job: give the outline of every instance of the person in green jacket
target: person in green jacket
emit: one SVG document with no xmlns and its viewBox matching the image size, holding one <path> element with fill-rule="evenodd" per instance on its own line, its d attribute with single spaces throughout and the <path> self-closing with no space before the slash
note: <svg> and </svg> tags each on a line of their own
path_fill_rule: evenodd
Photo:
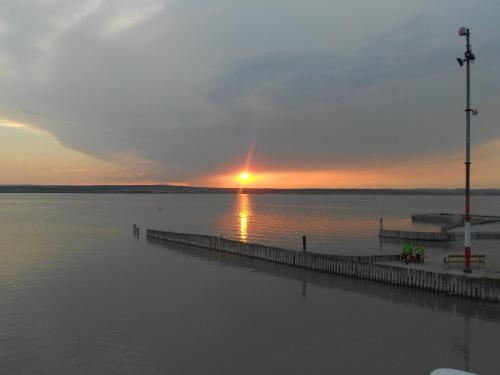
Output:
<svg viewBox="0 0 500 375">
<path fill-rule="evenodd" d="M 413 255 L 413 247 L 410 243 L 406 243 L 403 248 L 403 251 L 401 255 L 401 260 L 404 260 L 406 264 L 412 259 Z"/>
<path fill-rule="evenodd" d="M 422 262 L 424 261 L 425 253 L 425 249 L 423 245 L 421 244 L 420 243 L 416 250 L 416 261 L 418 262 Z"/>
</svg>

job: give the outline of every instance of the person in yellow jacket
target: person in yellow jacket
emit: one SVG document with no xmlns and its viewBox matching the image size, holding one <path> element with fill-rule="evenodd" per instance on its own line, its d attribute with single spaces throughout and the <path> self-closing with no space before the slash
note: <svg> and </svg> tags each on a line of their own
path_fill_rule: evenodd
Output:
<svg viewBox="0 0 500 375">
<path fill-rule="evenodd" d="M 419 262 L 423 262 L 425 257 L 425 249 L 423 245 L 421 244 L 420 243 L 416 250 L 416 261 Z"/>
</svg>

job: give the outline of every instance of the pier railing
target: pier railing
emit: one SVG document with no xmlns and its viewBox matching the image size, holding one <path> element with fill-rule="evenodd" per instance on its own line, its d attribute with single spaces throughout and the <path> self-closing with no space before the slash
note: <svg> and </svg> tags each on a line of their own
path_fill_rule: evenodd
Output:
<svg viewBox="0 0 500 375">
<path fill-rule="evenodd" d="M 400 240 L 419 241 L 454 241 L 463 240 L 464 236 L 463 232 L 429 232 L 407 231 L 380 229 L 379 232 L 379 237 L 384 238 Z M 471 239 L 480 240 L 500 239 L 500 232 L 471 232 Z"/>
<path fill-rule="evenodd" d="M 379 230 L 379 238 L 388 238 L 405 240 L 420 241 L 444 241 L 453 240 L 452 235 L 448 232 L 428 232 L 410 231 L 390 230 L 384 229 Z"/>
<path fill-rule="evenodd" d="M 400 255 L 348 256 L 334 255 L 309 252 L 302 252 L 286 249 L 231 240 L 219 237 L 204 235 L 160 231 L 148 229 L 146 234 L 149 239 L 168 241 L 234 254 L 317 271 L 338 274 L 362 279 L 366 279 L 396 285 L 424 289 L 436 292 L 492 301 L 500 302 L 500 279 L 493 279 L 449 274 L 377 263 L 398 260 Z"/>
</svg>

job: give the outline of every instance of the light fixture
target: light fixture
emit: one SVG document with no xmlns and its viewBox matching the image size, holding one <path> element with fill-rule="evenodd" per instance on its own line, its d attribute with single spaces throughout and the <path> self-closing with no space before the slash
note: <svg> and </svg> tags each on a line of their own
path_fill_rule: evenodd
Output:
<svg viewBox="0 0 500 375">
<path fill-rule="evenodd" d="M 470 61 L 470 62 L 474 62 L 475 58 L 475 55 L 470 51 L 466 51 L 464 55 L 466 59 Z"/>
<path fill-rule="evenodd" d="M 458 35 L 461 36 L 465 36 L 469 33 L 469 29 L 466 27 L 460 27 L 458 31 Z"/>
</svg>

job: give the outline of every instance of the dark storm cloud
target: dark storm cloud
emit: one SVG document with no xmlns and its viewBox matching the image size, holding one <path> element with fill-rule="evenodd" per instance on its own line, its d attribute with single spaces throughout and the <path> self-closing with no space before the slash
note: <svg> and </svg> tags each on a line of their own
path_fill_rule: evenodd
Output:
<svg viewBox="0 0 500 375">
<path fill-rule="evenodd" d="M 372 2 L 285 2 L 277 0 L 264 2 L 192 1 L 84 1 L 74 2 L 49 0 L 40 2 L 7 1 L 0 5 L 0 83 L 5 90 L 0 94 L 0 109 L 4 117 L 26 122 L 49 131 L 68 147 L 102 159 L 116 161 L 115 155 L 128 152 L 163 166 L 161 179 L 185 180 L 206 172 L 219 172 L 244 161 L 250 143 L 255 142 L 254 163 L 271 168 L 314 168 L 356 164 L 373 165 L 392 162 L 416 155 L 448 152 L 460 148 L 463 141 L 463 73 L 453 60 L 463 52 L 463 41 L 455 33 L 462 23 L 471 25 L 478 61 L 474 67 L 474 100 L 481 103 L 481 115 L 475 122 L 480 130 L 474 135 L 476 143 L 500 135 L 495 122 L 500 113 L 496 101 L 498 89 L 490 77 L 498 75 L 499 35 L 494 14 L 498 14 L 500 7 L 495 1 L 483 1 L 472 15 L 465 1 L 424 2 L 420 5 L 386 0 L 374 8 Z"/>
</svg>

